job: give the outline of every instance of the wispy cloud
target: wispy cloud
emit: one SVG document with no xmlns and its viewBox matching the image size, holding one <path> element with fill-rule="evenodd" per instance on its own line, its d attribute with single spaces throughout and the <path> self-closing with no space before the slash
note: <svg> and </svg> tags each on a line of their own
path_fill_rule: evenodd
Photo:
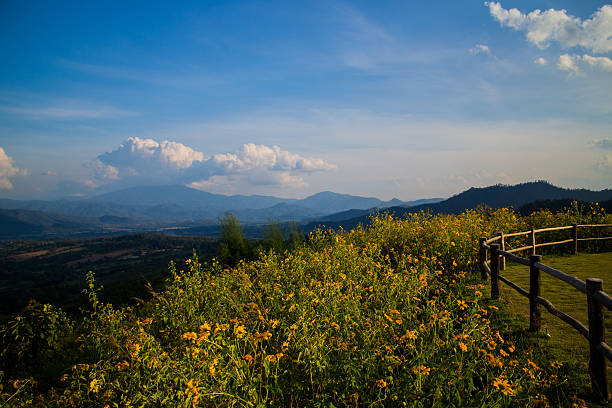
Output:
<svg viewBox="0 0 612 408">
<path fill-rule="evenodd" d="M 62 120 L 85 119 L 95 119 L 110 118 L 131 115 L 131 112 L 108 106 L 101 106 L 84 108 L 80 108 L 71 105 L 67 106 L 56 106 L 34 107 L 12 106 L 0 106 L 0 110 L 12 114 L 26 117 L 32 119 L 53 119 Z"/>
<path fill-rule="evenodd" d="M 416 64 L 430 64 L 438 62 L 453 55 L 459 55 L 459 51 L 440 47 L 432 48 L 424 44 L 408 44 L 373 19 L 346 4 L 336 4 L 335 10 L 343 23 L 338 38 L 340 48 L 339 55 L 344 66 L 351 68 L 368 71 L 380 71 L 404 67 Z"/>
<path fill-rule="evenodd" d="M 63 59 L 58 59 L 57 62 L 60 66 L 73 70 L 97 76 L 132 82 L 142 82 L 161 86 L 177 88 L 205 88 L 222 83 L 224 79 L 209 74 L 185 72 L 181 70 L 167 68 L 162 71 L 150 70 L 145 71 L 133 68 L 98 64 L 85 63 Z M 168 74 L 169 70 L 173 74 Z"/>
<path fill-rule="evenodd" d="M 488 56 L 492 56 L 492 54 L 490 48 L 486 45 L 482 44 L 478 44 L 469 50 L 470 54 L 474 55 L 483 54 Z"/>
</svg>

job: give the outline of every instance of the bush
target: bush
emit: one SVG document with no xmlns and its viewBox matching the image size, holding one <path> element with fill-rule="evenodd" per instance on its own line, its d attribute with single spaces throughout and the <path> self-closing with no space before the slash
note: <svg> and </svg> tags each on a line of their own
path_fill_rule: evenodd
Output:
<svg viewBox="0 0 612 408">
<path fill-rule="evenodd" d="M 78 327 L 76 344 L 80 350 L 64 368 L 61 384 L 46 390 L 33 386 L 17 389 L 11 384 L 36 376 L 34 366 L 5 376 L 1 399 L 17 406 L 29 406 L 37 402 L 44 406 L 291 406 L 522 406 L 573 405 L 565 362 L 538 361 L 528 350 L 520 350 L 490 318 L 498 309 L 483 298 L 484 289 L 474 268 L 478 237 L 500 230 L 513 231 L 526 227 L 532 219 L 519 218 L 513 211 L 505 209 L 493 211 L 469 211 L 457 216 L 418 214 L 399 220 L 384 214 L 373 219 L 372 227 L 339 232 L 319 231 L 309 236 L 308 243 L 288 252 L 264 251 L 256 261 L 236 260 L 235 268 L 226 268 L 219 262 L 201 265 L 196 257 L 170 267 L 172 276 L 165 291 L 155 294 L 143 307 L 116 309 L 99 301 L 92 280 L 89 292 L 93 308 L 78 326 L 62 323 L 60 333 L 70 333 L 68 327 Z M 234 242 L 239 242 L 235 219 L 227 216 L 227 227 Z M 47 351 L 55 347 L 41 342 L 37 347 Z M 566 222 L 563 214 L 551 222 Z"/>
</svg>

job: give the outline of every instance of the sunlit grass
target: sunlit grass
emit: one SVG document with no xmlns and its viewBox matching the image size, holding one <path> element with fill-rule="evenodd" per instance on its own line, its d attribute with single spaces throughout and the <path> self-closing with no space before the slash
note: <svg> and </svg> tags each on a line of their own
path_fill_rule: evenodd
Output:
<svg viewBox="0 0 612 408">
<path fill-rule="evenodd" d="M 559 359 L 566 360 L 574 360 L 582 370 L 576 372 L 582 383 L 589 383 L 588 370 L 589 347 L 587 340 L 569 325 L 551 314 L 542 305 L 542 323 L 540 335 L 532 335 L 542 349 Z M 543 263 L 565 273 L 579 278 L 584 281 L 588 278 L 603 278 L 604 289 L 607 293 L 612 294 L 612 252 L 596 254 L 581 253 L 576 256 L 572 255 L 562 256 L 545 256 L 541 259 Z M 588 328 L 588 320 L 586 296 L 569 285 L 541 271 L 541 296 L 549 300 L 559 309 L 577 319 Z M 524 328 L 529 328 L 529 300 L 501 282 L 502 293 L 501 298 L 508 306 L 508 311 L 522 319 Z M 529 268 L 515 263 L 508 262 L 506 270 L 499 272 L 504 276 L 528 291 L 529 287 Z M 606 318 L 605 323 L 608 341 L 612 340 L 612 314 L 604 308 Z M 612 364 L 608 363 L 608 377 L 612 379 Z"/>
</svg>

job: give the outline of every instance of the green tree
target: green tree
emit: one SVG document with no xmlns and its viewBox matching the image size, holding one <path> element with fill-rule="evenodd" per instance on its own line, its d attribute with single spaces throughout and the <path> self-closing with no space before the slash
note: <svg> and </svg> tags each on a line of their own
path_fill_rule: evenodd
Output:
<svg viewBox="0 0 612 408">
<path fill-rule="evenodd" d="M 224 216 L 219 218 L 222 236 L 220 245 L 219 246 L 219 257 L 223 264 L 230 266 L 235 266 L 239 260 L 248 257 L 249 253 L 249 249 L 248 242 L 244 239 L 242 227 L 237 217 L 230 212 L 226 212 Z"/>
<path fill-rule="evenodd" d="M 277 253 L 282 253 L 284 246 L 283 225 L 278 221 L 268 220 L 268 223 L 264 226 L 263 231 L 263 245 L 266 250 L 272 249 Z"/>
<path fill-rule="evenodd" d="M 303 233 L 299 229 L 295 221 L 288 222 L 289 236 L 288 242 L 289 249 L 294 250 L 300 247 L 304 244 Z"/>
</svg>

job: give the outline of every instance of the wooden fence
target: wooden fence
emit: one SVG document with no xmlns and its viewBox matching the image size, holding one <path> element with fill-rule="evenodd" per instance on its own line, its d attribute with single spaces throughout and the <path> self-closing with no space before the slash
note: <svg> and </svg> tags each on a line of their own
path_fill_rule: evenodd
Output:
<svg viewBox="0 0 612 408">
<path fill-rule="evenodd" d="M 567 244 L 571 243 L 574 254 L 578 253 L 578 243 L 582 241 L 612 239 L 612 237 L 578 238 L 578 228 L 612 227 L 612 224 L 598 224 L 596 225 L 576 225 L 538 229 L 508 234 L 501 232 L 495 237 L 488 239 L 482 236 L 479 241 L 479 267 L 482 279 L 486 280 L 489 274 L 491 278 L 491 299 L 500 298 L 499 281 L 503 282 L 525 297 L 529 298 L 530 316 L 530 330 L 539 331 L 541 324 L 541 306 L 545 307 L 550 313 L 564 321 L 585 337 L 589 342 L 590 355 L 589 368 L 593 392 L 605 401 L 609 398 L 607 375 L 606 358 L 612 361 L 612 348 L 605 342 L 604 307 L 612 311 L 612 297 L 603 291 L 603 280 L 596 278 L 588 278 L 585 282 L 541 263 L 541 256 L 536 254 L 536 248 L 545 246 Z M 585 294 L 588 308 L 588 328 L 582 323 L 558 309 L 548 300 L 540 296 L 540 270 L 572 286 L 579 291 Z M 500 270 L 504 269 L 506 259 L 530 267 L 530 279 L 529 290 L 524 289 L 500 274 Z M 536 243 L 536 234 L 541 232 L 571 230 L 573 238 L 554 242 Z M 530 245 L 505 251 L 505 238 L 529 235 Z M 532 250 L 529 259 L 518 256 L 513 253 L 527 250 Z"/>
</svg>

